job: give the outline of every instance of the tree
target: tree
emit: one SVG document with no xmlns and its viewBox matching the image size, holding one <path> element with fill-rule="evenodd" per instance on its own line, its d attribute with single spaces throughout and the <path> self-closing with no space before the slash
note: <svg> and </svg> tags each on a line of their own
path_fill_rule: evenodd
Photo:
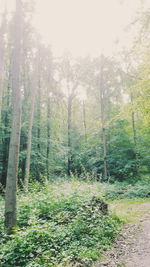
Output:
<svg viewBox="0 0 150 267">
<path fill-rule="evenodd" d="M 6 17 L 6 9 L 3 15 L 2 20 L 2 21 L 0 29 L 0 120 L 1 122 L 1 117 L 2 101 L 3 93 L 4 77 L 4 67 L 5 51 L 5 37 L 7 24 Z"/>
<path fill-rule="evenodd" d="M 47 101 L 46 105 L 47 107 L 46 111 L 47 115 L 47 140 L 46 157 L 46 168 L 47 180 L 49 180 L 50 176 L 50 155 L 51 141 L 50 143 L 51 135 L 51 100 L 53 85 L 53 62 L 52 55 L 50 49 L 47 49 L 46 52 L 49 56 L 47 56 L 46 69 L 46 77 L 45 77 L 47 89 L 46 92 L 47 97 Z"/>
<path fill-rule="evenodd" d="M 37 83 L 36 82 L 37 74 L 38 73 L 34 72 L 31 84 L 31 107 L 29 117 L 29 126 L 28 131 L 27 148 L 27 152 L 26 163 L 25 172 L 25 176 L 24 180 L 25 190 L 28 191 L 28 187 L 30 171 L 30 166 L 31 150 L 32 134 L 33 121 L 34 117 L 35 98 L 36 94 L 36 87 Z M 36 64 L 35 65 L 36 67 Z"/>
<path fill-rule="evenodd" d="M 104 179 L 106 180 L 108 175 L 107 162 L 107 154 L 106 137 L 105 125 L 104 116 L 104 111 L 105 113 L 104 106 L 104 83 L 103 74 L 104 64 L 104 60 L 103 56 L 101 56 L 100 75 L 100 98 L 101 114 L 101 119 L 102 135 L 103 151 L 104 170 Z"/>
<path fill-rule="evenodd" d="M 16 195 L 17 186 L 18 164 L 18 158 L 20 142 L 21 117 L 21 105 L 20 70 L 20 66 L 21 46 L 21 42 L 22 34 L 21 36 L 22 29 L 21 29 L 23 13 L 22 12 L 22 4 L 21 0 L 16 0 L 16 9 L 14 19 L 14 39 L 13 43 L 12 64 L 12 104 L 13 108 L 12 127 L 9 151 L 8 167 L 7 174 L 6 188 L 5 203 L 5 226 L 8 231 L 11 231 L 12 228 L 16 226 Z"/>
<path fill-rule="evenodd" d="M 84 100 L 82 104 L 83 106 L 83 118 L 84 132 L 85 138 L 85 142 L 87 142 L 87 131 L 86 118 L 86 107 L 85 102 Z"/>
</svg>

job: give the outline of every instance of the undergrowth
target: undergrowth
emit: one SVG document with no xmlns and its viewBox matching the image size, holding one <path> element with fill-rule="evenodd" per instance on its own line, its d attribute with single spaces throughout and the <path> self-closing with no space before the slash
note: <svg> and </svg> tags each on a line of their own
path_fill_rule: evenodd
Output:
<svg viewBox="0 0 150 267">
<path fill-rule="evenodd" d="M 96 183 L 93 184 L 75 181 L 71 182 L 62 182 L 44 185 L 42 189 L 37 185 L 31 186 L 30 192 L 26 194 L 22 193 L 18 193 L 18 228 L 13 235 L 7 236 L 2 229 L 3 219 L 1 216 L 0 232 L 1 230 L 0 253 L 0 267 L 25 266 L 29 267 L 48 266 L 54 267 L 63 266 L 91 266 L 93 261 L 99 260 L 102 251 L 109 247 L 117 233 L 121 220 L 116 216 L 107 214 L 107 205 L 102 200 L 100 184 Z"/>
<path fill-rule="evenodd" d="M 144 180 L 140 180 L 134 184 L 130 184 L 126 182 L 115 182 L 114 184 L 110 184 L 104 185 L 103 190 L 103 195 L 106 200 L 126 199 L 128 199 L 142 198 L 143 199 L 150 198 L 150 179 L 146 179 Z"/>
</svg>

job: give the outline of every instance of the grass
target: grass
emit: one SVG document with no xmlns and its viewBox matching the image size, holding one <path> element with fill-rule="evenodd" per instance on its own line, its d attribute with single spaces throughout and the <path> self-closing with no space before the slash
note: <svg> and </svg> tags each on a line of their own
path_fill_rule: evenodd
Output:
<svg viewBox="0 0 150 267">
<path fill-rule="evenodd" d="M 136 222 L 136 220 L 144 215 L 149 212 L 150 206 L 150 199 L 124 199 L 120 200 L 108 201 L 108 202 L 110 205 L 110 209 L 112 213 L 116 214 L 120 218 L 125 221 L 128 222 Z"/>
</svg>

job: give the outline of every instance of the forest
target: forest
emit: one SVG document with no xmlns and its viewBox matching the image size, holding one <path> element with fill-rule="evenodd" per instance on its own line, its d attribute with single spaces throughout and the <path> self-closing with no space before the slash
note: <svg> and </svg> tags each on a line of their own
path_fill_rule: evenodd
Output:
<svg viewBox="0 0 150 267">
<path fill-rule="evenodd" d="M 15 11 L 9 12 L 6 4 L 0 15 L 0 218 L 0 266 L 6 267 L 21 266 L 49 266 L 53 267 L 64 266 L 102 266 L 93 264 L 100 261 L 102 253 L 112 245 L 115 237 L 126 222 L 125 215 L 120 215 L 120 206 L 117 206 L 117 211 L 113 212 L 110 208 L 116 203 L 123 203 L 133 201 L 150 201 L 150 56 L 150 8 L 145 8 L 144 4 L 128 27 L 128 32 L 135 32 L 130 49 L 124 48 L 110 56 L 102 52 L 97 56 L 80 56 L 74 57 L 69 50 L 65 50 L 62 56 L 56 56 L 50 44 L 44 43 L 40 34 L 32 23 L 36 1 L 15 0 Z"/>
</svg>

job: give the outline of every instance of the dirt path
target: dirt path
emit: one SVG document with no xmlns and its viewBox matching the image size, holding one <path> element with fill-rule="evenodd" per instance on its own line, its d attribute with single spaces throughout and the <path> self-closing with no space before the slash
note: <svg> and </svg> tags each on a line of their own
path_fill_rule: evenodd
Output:
<svg viewBox="0 0 150 267">
<path fill-rule="evenodd" d="M 150 267 L 150 203 L 140 203 L 142 204 L 138 204 L 138 210 L 137 217 L 135 223 L 130 223 L 126 224 L 121 234 L 117 240 L 116 241 L 113 248 L 112 247 L 111 251 L 107 252 L 105 256 L 105 260 L 101 263 L 96 265 L 95 267 L 146 267 Z M 141 212 L 143 212 L 142 216 Z"/>
</svg>

